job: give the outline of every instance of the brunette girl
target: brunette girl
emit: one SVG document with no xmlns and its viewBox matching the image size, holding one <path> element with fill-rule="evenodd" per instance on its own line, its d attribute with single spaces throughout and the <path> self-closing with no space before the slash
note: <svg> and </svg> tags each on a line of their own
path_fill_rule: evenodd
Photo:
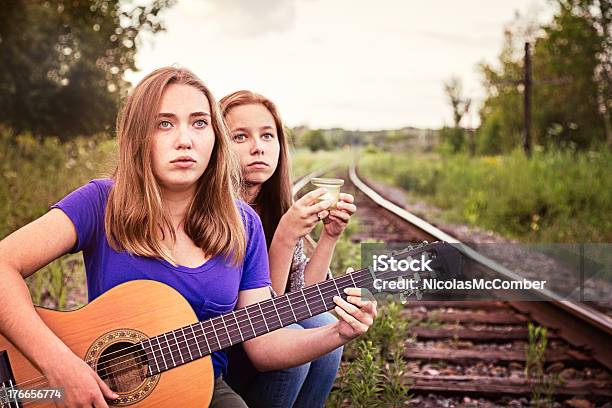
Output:
<svg viewBox="0 0 612 408">
<path fill-rule="evenodd" d="M 232 181 L 235 170 L 229 151 L 229 143 L 215 99 L 201 80 L 185 69 L 163 67 L 146 76 L 135 88 L 120 112 L 117 128 L 119 151 L 118 165 L 112 178 L 94 180 L 74 191 L 52 206 L 49 212 L 0 241 L 0 330 L 45 376 L 51 386 L 64 388 L 64 398 L 58 405 L 65 407 L 107 407 L 106 400 L 117 397 L 89 366 L 69 349 L 43 322 L 35 311 L 23 279 L 53 260 L 69 252 L 83 251 L 90 301 L 118 284 L 137 279 L 151 279 L 171 285 L 187 299 L 200 320 L 270 298 L 269 274 L 264 233 L 258 217 L 248 206 L 235 199 Z M 359 289 L 354 288 L 347 300 L 336 298 L 340 320 L 335 324 L 301 333 L 286 328 L 246 341 L 244 348 L 257 368 L 266 371 L 302 364 L 335 349 L 368 329 L 376 313 L 376 304 L 359 298 Z M 225 351 L 212 354 L 215 377 L 215 387 L 211 406 L 245 406 L 243 401 L 222 381 L 228 364 Z"/>
<path fill-rule="evenodd" d="M 341 194 L 336 208 L 329 210 L 329 201 L 318 202 L 317 198 L 325 193 L 325 189 L 318 189 L 293 202 L 291 191 L 290 170 L 287 139 L 281 119 L 274 103 L 264 96 L 248 91 L 238 91 L 223 98 L 220 102 L 223 115 L 230 131 L 231 145 L 241 164 L 243 180 L 242 198 L 251 205 L 261 218 L 269 251 L 270 271 L 272 286 L 277 294 L 301 289 L 305 286 L 323 281 L 329 273 L 329 267 L 336 243 L 356 209 L 351 194 Z M 232 350 L 230 366 L 230 382 L 243 396 L 251 407 L 276 407 L 293 406 L 316 407 L 323 405 L 330 391 L 339 366 L 342 351 L 341 347 L 311 362 L 293 368 L 252 375 L 255 379 L 250 383 L 245 381 L 245 372 L 249 372 L 249 365 L 240 352 L 239 348 Z M 295 329 L 309 329 L 336 324 L 337 319 L 327 312 L 290 326 Z M 308 260 L 304 253 L 304 239 L 322 219 L 324 224 L 319 241 Z"/>
</svg>

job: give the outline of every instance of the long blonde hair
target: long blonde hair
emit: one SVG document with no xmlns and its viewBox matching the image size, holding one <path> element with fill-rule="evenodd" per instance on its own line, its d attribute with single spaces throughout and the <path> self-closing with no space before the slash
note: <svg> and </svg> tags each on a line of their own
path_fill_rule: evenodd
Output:
<svg viewBox="0 0 612 408">
<path fill-rule="evenodd" d="M 105 228 L 108 241 L 115 250 L 124 250 L 137 255 L 162 258 L 171 263 L 176 264 L 170 251 L 158 239 L 168 230 L 171 235 L 171 242 L 175 242 L 176 234 L 164 205 L 160 187 L 153 173 L 151 161 L 151 137 L 164 90 L 171 84 L 190 85 L 203 92 L 209 102 L 211 110 L 211 123 L 215 136 L 215 142 L 207 168 L 199 179 L 197 188 L 184 221 L 184 230 L 196 245 L 201 248 L 209 258 L 220 254 L 238 264 L 244 257 L 246 249 L 246 234 L 235 202 L 240 170 L 237 161 L 229 149 L 229 138 L 215 98 L 204 84 L 194 73 L 182 68 L 166 67 L 155 70 L 140 81 L 126 101 L 117 118 L 117 135 L 119 147 L 119 160 L 113 177 L 115 182 L 109 197 L 105 214 Z"/>
<path fill-rule="evenodd" d="M 285 130 L 279 113 L 274 103 L 263 95 L 245 90 L 241 90 L 226 96 L 219 100 L 223 117 L 226 118 L 231 109 L 242 105 L 261 104 L 268 110 L 274 119 L 280 147 L 278 163 L 275 171 L 271 177 L 263 183 L 254 201 L 256 210 L 261 219 L 268 247 L 270 246 L 273 236 L 281 218 L 289 209 L 293 202 L 290 175 L 290 161 L 288 151 L 288 144 Z"/>
</svg>

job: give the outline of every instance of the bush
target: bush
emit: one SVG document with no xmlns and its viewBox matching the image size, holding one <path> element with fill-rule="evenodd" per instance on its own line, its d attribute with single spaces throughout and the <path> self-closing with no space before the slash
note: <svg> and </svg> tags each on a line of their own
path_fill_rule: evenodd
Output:
<svg viewBox="0 0 612 408">
<path fill-rule="evenodd" d="M 441 148 L 452 153 L 456 153 L 463 150 L 466 146 L 466 137 L 465 135 L 466 131 L 462 128 L 457 127 L 453 128 L 449 127 L 445 127 L 440 130 L 440 137 L 442 144 Z"/>
<path fill-rule="evenodd" d="M 536 150 L 529 158 L 520 149 L 503 156 L 486 156 L 473 158 L 462 154 L 452 155 L 418 155 L 382 153 L 364 155 L 359 163 L 362 174 L 405 189 L 414 195 L 444 210 L 447 220 L 477 225 L 516 238 L 531 242 L 609 242 L 612 238 L 612 194 L 609 187 L 612 183 L 612 153 L 606 147 L 597 152 L 547 151 Z"/>
<path fill-rule="evenodd" d="M 42 215 L 48 211 L 49 207 L 71 191 L 90 180 L 110 171 L 113 166 L 111 158 L 116 147 L 114 140 L 103 134 L 90 138 L 78 138 L 66 143 L 60 143 L 57 138 L 47 138 L 40 140 L 29 134 L 14 135 L 10 129 L 0 128 L 0 174 L 2 181 L 0 185 L 0 219 L 5 220 L 0 227 L 0 239 Z M 35 304 L 53 308 L 73 308 L 85 302 L 84 268 L 81 255 L 68 255 L 53 262 L 29 278 L 27 282 Z"/>
</svg>

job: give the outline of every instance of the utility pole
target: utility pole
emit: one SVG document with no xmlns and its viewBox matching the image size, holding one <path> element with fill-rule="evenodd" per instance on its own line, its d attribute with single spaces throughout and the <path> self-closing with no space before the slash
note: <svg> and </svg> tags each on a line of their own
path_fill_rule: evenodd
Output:
<svg viewBox="0 0 612 408">
<path fill-rule="evenodd" d="M 493 85 L 500 86 L 510 86 L 515 87 L 522 84 L 523 98 L 523 129 L 524 137 L 523 148 L 527 156 L 531 155 L 532 149 L 532 118 L 531 114 L 532 106 L 532 97 L 534 85 L 557 85 L 568 84 L 572 82 L 572 77 L 565 77 L 549 79 L 541 79 L 533 81 L 532 75 L 531 44 L 525 41 L 524 48 L 525 52 L 524 59 L 523 79 L 512 79 L 499 81 L 495 81 Z"/>
<path fill-rule="evenodd" d="M 530 42 L 525 42 L 524 71 L 524 77 L 523 81 L 524 89 L 524 152 L 530 157 L 532 144 L 531 141 L 531 105 L 532 83 L 531 61 L 530 50 Z"/>
</svg>

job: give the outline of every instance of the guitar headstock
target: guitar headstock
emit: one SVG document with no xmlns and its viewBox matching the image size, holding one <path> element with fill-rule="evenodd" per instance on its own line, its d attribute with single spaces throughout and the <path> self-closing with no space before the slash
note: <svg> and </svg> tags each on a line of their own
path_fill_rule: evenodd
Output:
<svg viewBox="0 0 612 408">
<path fill-rule="evenodd" d="M 399 293 L 403 301 L 406 297 L 414 295 L 417 299 L 421 299 L 423 291 L 428 290 L 424 280 L 448 280 L 457 279 L 462 276 L 463 258 L 460 252 L 451 244 L 439 241 L 431 243 L 424 242 L 419 244 L 405 246 L 395 250 L 386 249 L 380 250 L 371 255 L 369 268 L 374 279 L 373 288 L 375 292 Z"/>
</svg>

